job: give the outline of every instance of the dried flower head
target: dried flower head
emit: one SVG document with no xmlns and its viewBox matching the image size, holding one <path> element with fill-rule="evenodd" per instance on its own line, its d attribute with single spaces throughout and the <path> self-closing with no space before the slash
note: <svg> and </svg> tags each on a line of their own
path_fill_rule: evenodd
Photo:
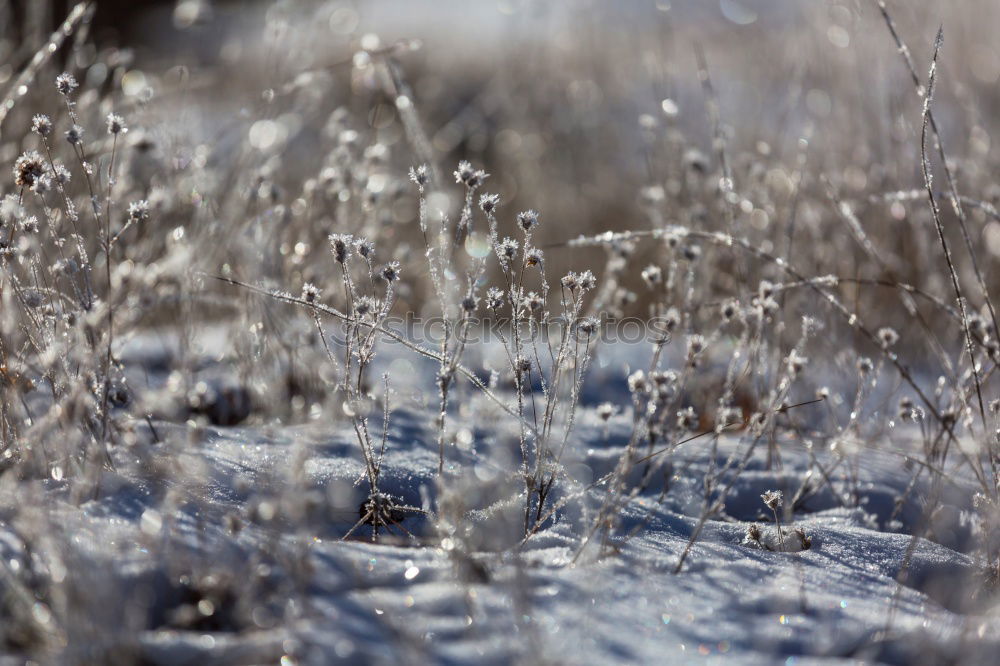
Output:
<svg viewBox="0 0 1000 666">
<path fill-rule="evenodd" d="M 776 490 L 769 490 L 761 495 L 761 499 L 766 506 L 774 512 L 777 508 L 782 505 L 783 499 L 783 492 Z"/>
<path fill-rule="evenodd" d="M 516 257 L 519 246 L 517 241 L 509 237 L 507 237 L 498 243 L 498 252 L 502 261 L 508 261 L 512 260 Z"/>
<path fill-rule="evenodd" d="M 598 330 L 598 322 L 596 318 L 592 317 L 586 317 L 579 322 L 578 326 L 578 330 L 586 336 L 591 336 Z"/>
<path fill-rule="evenodd" d="M 800 354 L 797 350 L 793 349 L 785 359 L 789 373 L 793 376 L 797 376 L 801 373 L 808 361 L 808 359 Z"/>
<path fill-rule="evenodd" d="M 494 194 L 484 194 L 480 196 L 479 203 L 480 208 L 488 215 L 491 215 L 495 213 L 499 205 L 500 199 L 498 194 L 492 193 Z"/>
<path fill-rule="evenodd" d="M 461 302 L 461 307 L 464 312 L 468 313 L 472 313 L 477 309 L 479 300 L 478 298 L 472 295 L 470 295 L 463 298 Z"/>
<path fill-rule="evenodd" d="M 44 114 L 38 114 L 32 117 L 32 131 L 40 136 L 46 137 L 50 135 L 53 129 L 53 124 L 49 116 Z"/>
<path fill-rule="evenodd" d="M 704 336 L 697 334 L 695 334 L 688 337 L 687 344 L 687 353 L 689 358 L 692 358 L 702 352 L 705 348 L 706 342 Z"/>
<path fill-rule="evenodd" d="M 427 165 L 423 164 L 416 167 L 411 167 L 409 171 L 409 178 L 414 183 L 422 190 L 429 182 L 430 178 L 430 173 Z"/>
<path fill-rule="evenodd" d="M 651 288 L 662 283 L 663 277 L 662 269 L 658 266 L 654 265 L 648 265 L 641 273 L 643 279 L 647 285 Z"/>
<path fill-rule="evenodd" d="M 492 287 L 488 289 L 486 296 L 486 303 L 488 308 L 492 310 L 496 310 L 503 306 L 504 295 L 500 288 Z"/>
<path fill-rule="evenodd" d="M 147 200 L 138 200 L 130 203 L 127 210 L 129 222 L 141 222 L 147 220 L 150 215 L 150 208 Z"/>
<path fill-rule="evenodd" d="M 113 113 L 109 113 L 106 118 L 106 125 L 109 134 L 114 135 L 122 134 L 128 131 L 124 118 L 120 115 Z"/>
<path fill-rule="evenodd" d="M 77 145 L 82 142 L 82 138 L 85 132 L 84 128 L 79 125 L 75 124 L 69 129 L 65 133 L 66 140 L 72 145 Z"/>
<path fill-rule="evenodd" d="M 15 162 L 13 169 L 15 184 L 19 187 L 32 187 L 36 182 L 44 173 L 44 162 L 42 156 L 36 151 L 26 151 L 20 155 Z"/>
<path fill-rule="evenodd" d="M 877 331 L 877 337 L 882 348 L 887 350 L 895 345 L 899 339 L 899 334 L 893 329 L 889 327 L 883 327 Z"/>
<path fill-rule="evenodd" d="M 544 261 L 544 255 L 543 251 L 537 248 L 530 248 L 525 254 L 525 265 L 534 267 L 535 266 L 541 266 Z"/>
<path fill-rule="evenodd" d="M 522 307 L 526 308 L 529 312 L 534 313 L 540 312 L 544 304 L 544 302 L 540 295 L 535 292 L 530 292 L 522 299 Z"/>
<path fill-rule="evenodd" d="M 613 404 L 609 402 L 604 402 L 597 406 L 596 413 L 601 420 L 607 422 L 617 411 L 617 407 Z"/>
<path fill-rule="evenodd" d="M 517 216 L 517 223 L 524 233 L 530 233 L 539 223 L 538 214 L 535 210 L 522 211 Z"/>
<path fill-rule="evenodd" d="M 490 176 L 484 170 L 475 170 L 468 161 L 460 161 L 458 168 L 454 173 L 457 182 L 463 184 L 470 189 L 474 189 L 480 186 Z"/>
<path fill-rule="evenodd" d="M 348 234 L 331 234 L 328 238 L 336 263 L 344 264 L 349 259 L 353 242 L 353 237 Z"/>
<path fill-rule="evenodd" d="M 677 412 L 677 427 L 683 431 L 692 431 L 697 428 L 699 421 L 695 410 L 690 406 Z"/>
<path fill-rule="evenodd" d="M 60 94 L 67 96 L 79 87 L 79 85 L 75 77 L 71 74 L 67 72 L 64 72 L 57 76 L 55 83 L 56 87 Z"/>
<path fill-rule="evenodd" d="M 302 299 L 309 303 L 314 303 L 318 301 L 321 295 L 321 290 L 311 283 L 306 282 L 303 286 L 302 291 Z"/>
<path fill-rule="evenodd" d="M 645 374 L 642 370 L 637 370 L 628 377 L 628 385 L 630 392 L 634 396 L 646 393 L 648 389 L 648 383 Z"/>
<path fill-rule="evenodd" d="M 392 261 L 382 267 L 380 274 L 384 280 L 390 283 L 394 282 L 400 278 L 400 263 L 397 261 Z"/>
<path fill-rule="evenodd" d="M 720 313 L 724 321 L 728 323 L 733 320 L 739 311 L 739 303 L 734 299 L 730 299 L 723 303 L 720 309 Z"/>
<path fill-rule="evenodd" d="M 61 185 L 67 185 L 71 180 L 71 173 L 65 166 L 60 163 L 55 163 L 51 169 L 51 176 L 55 182 Z"/>
<path fill-rule="evenodd" d="M 362 296 L 355 301 L 355 313 L 360 317 L 364 317 L 375 312 L 377 305 L 376 301 L 371 296 Z"/>
<path fill-rule="evenodd" d="M 354 241 L 355 250 L 358 254 L 367 261 L 373 260 L 375 255 L 375 244 L 371 241 L 363 238 L 359 238 Z"/>
</svg>

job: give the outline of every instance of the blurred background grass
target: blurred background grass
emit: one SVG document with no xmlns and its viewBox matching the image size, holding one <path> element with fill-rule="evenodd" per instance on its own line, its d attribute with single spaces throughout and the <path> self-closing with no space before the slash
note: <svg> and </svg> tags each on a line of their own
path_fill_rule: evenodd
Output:
<svg viewBox="0 0 1000 666">
<path fill-rule="evenodd" d="M 851 203 L 876 246 L 888 257 L 893 276 L 947 297 L 944 270 L 925 201 L 885 203 L 884 193 L 921 188 L 919 145 L 921 103 L 873 1 L 810 2 L 751 0 L 597 2 L 581 0 L 472 2 L 379 0 L 359 2 L 99 2 L 93 29 L 98 51 L 117 50 L 124 64 L 118 77 L 82 61 L 86 81 L 116 90 L 135 106 L 136 123 L 158 138 L 166 162 L 210 153 L 210 162 L 225 163 L 249 137 L 256 166 L 265 165 L 290 202 L 302 181 L 322 166 L 325 149 L 318 140 L 333 109 L 345 108 L 374 142 L 390 149 L 393 174 L 421 160 L 406 142 L 406 131 L 382 79 L 355 59 L 360 49 L 406 43 L 394 55 L 440 170 L 447 175 L 460 158 L 492 172 L 487 190 L 500 192 L 506 214 L 533 207 L 542 213 L 542 244 L 600 231 L 648 228 L 657 222 L 724 230 L 729 205 L 737 232 L 814 275 L 884 278 L 886 270 L 863 253 L 827 192 Z M 960 3 L 893 2 L 891 10 L 921 72 L 926 71 L 937 26 L 946 31 L 936 112 L 963 194 L 988 203 L 1000 199 L 995 180 L 1000 54 L 995 38 L 1000 8 L 989 0 L 966 0 Z M 2 85 L 63 15 L 69 2 L 5 3 Z M 694 53 L 702 48 L 715 89 L 735 195 L 727 205 L 718 193 L 722 170 Z M 991 284 L 996 282 L 995 258 L 1000 256 L 1000 223 L 982 210 L 972 210 L 973 232 Z M 752 291 L 761 275 L 735 275 L 730 258 L 707 267 L 705 278 L 718 285 L 719 297 Z M 604 264 L 603 251 L 550 249 L 552 272 Z M 622 281 L 638 293 L 631 311 L 644 312 L 638 269 L 659 256 L 658 248 L 640 247 Z M 416 213 L 411 199 L 386 212 L 386 236 L 405 239 Z M 459 192 L 441 192 L 434 204 L 455 215 Z M 885 293 L 858 294 L 854 302 L 876 304 Z M 7 146 L 5 160 L 21 147 Z"/>
</svg>

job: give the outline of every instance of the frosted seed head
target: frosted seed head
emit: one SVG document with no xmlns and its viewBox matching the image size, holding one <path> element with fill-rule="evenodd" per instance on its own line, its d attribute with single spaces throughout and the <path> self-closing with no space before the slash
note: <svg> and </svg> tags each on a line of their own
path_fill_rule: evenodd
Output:
<svg viewBox="0 0 1000 666">
<path fill-rule="evenodd" d="M 53 129 L 53 124 L 49 116 L 44 114 L 38 114 L 32 117 L 32 131 L 40 136 L 46 137 L 50 135 Z"/>
<path fill-rule="evenodd" d="M 353 237 L 348 234 L 331 234 L 328 238 L 334 258 L 337 263 L 344 264 L 350 256 Z"/>
<path fill-rule="evenodd" d="M 106 125 L 109 134 L 114 135 L 125 133 L 128 131 L 124 118 L 120 115 L 113 113 L 109 113 L 106 118 Z"/>
<path fill-rule="evenodd" d="M 67 72 L 64 72 L 57 76 L 55 83 L 56 87 L 60 94 L 67 96 L 79 87 L 79 85 L 75 77 L 71 74 Z"/>
<path fill-rule="evenodd" d="M 391 283 L 397 281 L 400 276 L 400 263 L 397 261 L 393 261 L 383 266 L 380 272 L 381 277 L 387 282 Z"/>
<path fill-rule="evenodd" d="M 311 283 L 306 282 L 303 286 L 302 291 L 302 299 L 311 304 L 317 302 L 321 295 L 321 290 Z"/>
<path fill-rule="evenodd" d="M 763 502 L 767 507 L 773 511 L 783 504 L 783 495 L 781 491 L 773 490 L 769 490 L 764 493 L 761 496 Z"/>
<path fill-rule="evenodd" d="M 42 176 L 44 172 L 44 162 L 42 157 L 37 151 L 26 151 L 19 156 L 15 162 L 13 169 L 13 173 L 15 184 L 19 187 L 32 187 Z"/>
<path fill-rule="evenodd" d="M 430 177 L 430 173 L 427 165 L 423 164 L 416 167 L 411 167 L 409 171 L 409 177 L 412 182 L 422 189 L 429 183 Z"/>
<path fill-rule="evenodd" d="M 150 208 L 147 200 L 132 201 L 128 206 L 128 219 L 132 222 L 141 222 L 147 220 L 150 215 Z"/>
<path fill-rule="evenodd" d="M 899 339 L 899 334 L 893 329 L 889 327 L 883 327 L 877 331 L 877 337 L 882 348 L 887 350 L 895 345 Z"/>
<path fill-rule="evenodd" d="M 499 205 L 500 199 L 498 194 L 482 194 L 479 200 L 479 206 L 487 215 L 491 215 L 495 213 Z"/>
<path fill-rule="evenodd" d="M 663 275 L 662 270 L 659 266 L 653 265 L 648 265 L 641 273 L 643 279 L 647 286 L 651 288 L 662 283 Z"/>
<path fill-rule="evenodd" d="M 517 223 L 523 232 L 527 233 L 532 231 L 539 223 L 538 214 L 535 210 L 522 211 L 517 216 Z"/>
</svg>

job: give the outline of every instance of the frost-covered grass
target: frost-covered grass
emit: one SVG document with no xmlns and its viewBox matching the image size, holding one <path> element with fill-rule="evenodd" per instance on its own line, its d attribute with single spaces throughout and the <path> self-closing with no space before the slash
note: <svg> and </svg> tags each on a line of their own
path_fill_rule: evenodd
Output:
<svg viewBox="0 0 1000 666">
<path fill-rule="evenodd" d="M 998 223 L 985 119 L 953 153 L 948 43 L 914 55 L 888 7 L 875 3 L 818 14 L 757 14 L 726 2 L 720 11 L 731 24 L 771 23 L 793 59 L 817 48 L 778 18 L 820 28 L 834 49 L 851 47 L 850 20 L 881 36 L 854 44 L 859 60 L 882 43 L 907 95 L 886 88 L 885 144 L 875 154 L 849 104 L 829 109 L 853 87 L 807 71 L 804 125 L 789 111 L 789 136 L 756 126 L 727 106 L 731 53 L 678 42 L 693 54 L 690 70 L 643 68 L 624 81 L 614 72 L 637 58 L 633 48 L 566 53 L 524 28 L 526 71 L 505 63 L 486 94 L 468 97 L 462 83 L 474 58 L 435 70 L 412 39 L 386 43 L 359 28 L 365 11 L 329 2 L 299 10 L 277 2 L 263 12 L 267 57 L 229 41 L 209 66 L 165 64 L 90 41 L 91 5 L 80 4 L 50 38 L 4 28 L 21 56 L 0 93 L 0 154 L 11 167 L 0 210 L 0 656 L 14 663 L 655 663 L 709 659 L 767 663 L 809 658 L 908 663 L 991 663 L 1000 633 L 1000 409 L 995 374 L 1000 353 L 993 301 Z M 619 117 L 596 113 L 607 103 L 622 110 L 638 103 L 640 157 L 613 141 Z M 678 77 L 699 92 L 643 102 L 632 98 L 647 76 L 654 87 Z M 212 20 L 207 3 L 183 2 L 173 12 L 177 29 L 199 31 Z M 596 189 L 586 179 L 596 154 L 622 167 Z M 649 64 L 657 55 L 648 26 L 636 44 Z M 570 102 L 553 116 L 549 94 L 564 87 Z M 993 61 L 969 45 L 980 81 Z M 799 109 L 795 90 L 773 99 L 773 108 Z M 611 218 L 598 204 L 631 187 Z M 815 125 L 835 122 L 841 146 Z M 329 29 L 350 57 L 328 50 Z"/>
</svg>

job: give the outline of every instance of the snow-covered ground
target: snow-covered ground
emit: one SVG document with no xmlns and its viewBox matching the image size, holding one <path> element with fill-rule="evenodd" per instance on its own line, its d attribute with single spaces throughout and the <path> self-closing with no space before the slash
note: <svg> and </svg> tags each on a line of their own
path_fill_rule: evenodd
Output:
<svg viewBox="0 0 1000 666">
<path fill-rule="evenodd" d="M 828 468 L 833 487 L 819 484 L 788 512 L 815 459 L 830 466 L 837 455 L 788 432 L 776 441 L 781 463 L 768 466 L 766 445 L 754 452 L 726 496 L 725 511 L 707 521 L 679 574 L 673 572 L 702 511 L 703 482 L 714 449 L 702 437 L 674 449 L 646 490 L 627 502 L 607 556 L 581 547 L 606 490 L 589 485 L 614 469 L 632 429 L 628 408 L 605 423 L 585 404 L 572 440 L 561 496 L 573 495 L 546 528 L 520 543 L 519 485 L 505 435 L 484 399 L 468 393 L 453 416 L 459 444 L 448 447 L 446 481 L 439 484 L 434 409 L 401 399 L 391 413 L 381 488 L 409 505 L 442 512 L 438 523 L 415 511 L 373 543 L 369 525 L 342 539 L 356 523 L 367 490 L 357 441 L 349 423 L 322 418 L 308 424 L 223 427 L 154 421 L 157 443 L 147 423 L 135 423 L 134 446 L 115 450 L 115 473 L 106 472 L 94 497 L 74 497 L 68 481 L 54 479 L 1 487 L 0 542 L 5 578 L 31 588 L 30 570 L 65 583 L 49 606 L 73 608 L 72 622 L 56 623 L 46 605 L 34 604 L 35 624 L 64 636 L 68 658 L 79 663 L 243 664 L 551 663 L 566 664 L 729 662 L 773 664 L 850 662 L 992 664 L 1000 647 L 1000 608 L 967 597 L 981 569 L 966 552 L 969 530 L 962 519 L 975 489 L 956 468 L 925 533 L 932 539 L 910 539 L 921 523 L 929 487 L 923 474 L 894 514 L 894 502 L 908 487 L 917 469 L 904 463 L 905 430 L 858 450 L 859 507 L 847 496 L 846 463 Z M 787 552 L 780 552 L 772 515 L 759 496 L 769 489 L 784 492 L 783 533 Z M 732 433 L 718 443 L 716 465 L 745 455 L 751 438 Z M 750 524 L 759 525 L 761 547 L 745 539 Z M 407 356 L 402 349 L 384 354 L 387 367 Z M 609 348 L 607 373 L 624 365 Z M 131 360 L 151 359 L 148 347 Z M 811 541 L 805 550 L 795 528 Z M 396 395 L 407 393 L 396 376 Z M 46 535 L 26 541 L 28 531 Z"/>
</svg>

